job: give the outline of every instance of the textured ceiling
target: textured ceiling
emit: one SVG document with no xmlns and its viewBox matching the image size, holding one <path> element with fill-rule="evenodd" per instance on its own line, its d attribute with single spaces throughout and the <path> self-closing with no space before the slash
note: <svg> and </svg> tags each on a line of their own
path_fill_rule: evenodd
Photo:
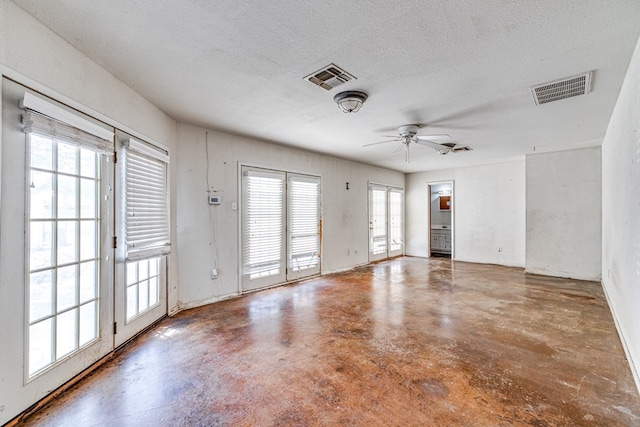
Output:
<svg viewBox="0 0 640 427">
<path fill-rule="evenodd" d="M 640 3 L 636 0 L 456 0 L 350 1 L 328 0 L 317 2 L 299 1 L 119 0 L 14 0 L 16 4 L 177 120 L 408 172 L 509 161 L 533 152 L 561 150 L 600 145 L 640 30 Z M 365 148 L 363 144 L 385 140 L 395 127 L 409 123 L 424 124 L 419 134 L 448 133 L 456 143 L 473 146 L 474 151 L 441 156 L 428 147 L 412 146 L 412 162 L 408 164 L 393 142 Z M 591 94 L 536 107 L 529 87 L 591 70 L 595 71 Z M 333 62 L 358 78 L 330 92 L 304 81 L 303 77 Z M 358 114 L 342 114 L 331 98 L 341 90 L 363 90 L 370 96 Z"/>
</svg>

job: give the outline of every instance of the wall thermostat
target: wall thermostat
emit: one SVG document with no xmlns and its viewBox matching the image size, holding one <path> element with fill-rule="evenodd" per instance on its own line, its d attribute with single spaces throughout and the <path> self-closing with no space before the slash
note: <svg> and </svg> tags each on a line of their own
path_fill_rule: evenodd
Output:
<svg viewBox="0 0 640 427">
<path fill-rule="evenodd" d="M 221 203 L 221 197 L 219 196 L 208 196 L 208 201 L 209 205 L 220 205 Z"/>
</svg>

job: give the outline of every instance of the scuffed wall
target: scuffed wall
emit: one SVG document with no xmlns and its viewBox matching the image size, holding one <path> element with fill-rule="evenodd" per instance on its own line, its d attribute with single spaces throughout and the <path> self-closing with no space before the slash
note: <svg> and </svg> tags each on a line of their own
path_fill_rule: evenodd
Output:
<svg viewBox="0 0 640 427">
<path fill-rule="evenodd" d="M 526 271 L 531 273 L 588 280 L 601 280 L 601 165 L 600 146 L 584 149 L 540 154 L 528 155 L 526 159 L 526 206 L 527 210 Z"/>
</svg>

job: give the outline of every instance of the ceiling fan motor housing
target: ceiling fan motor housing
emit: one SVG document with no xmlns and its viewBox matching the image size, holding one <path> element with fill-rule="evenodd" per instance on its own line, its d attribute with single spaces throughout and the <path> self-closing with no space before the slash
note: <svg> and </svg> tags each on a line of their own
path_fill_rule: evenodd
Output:
<svg viewBox="0 0 640 427">
<path fill-rule="evenodd" d="M 412 137 L 416 135 L 419 129 L 418 125 L 413 125 L 409 124 L 411 125 L 404 125 L 399 127 L 398 130 L 400 136 L 404 137 L 408 136 Z"/>
</svg>

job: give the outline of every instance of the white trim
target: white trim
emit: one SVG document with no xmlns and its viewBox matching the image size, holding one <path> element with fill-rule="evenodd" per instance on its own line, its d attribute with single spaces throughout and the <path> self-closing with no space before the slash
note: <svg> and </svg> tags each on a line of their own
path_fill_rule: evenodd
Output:
<svg viewBox="0 0 640 427">
<path fill-rule="evenodd" d="M 114 136 L 114 132 L 110 131 L 75 114 L 57 106 L 41 98 L 35 96 L 25 91 L 24 97 L 21 103 L 21 106 L 40 113 L 59 121 L 70 125 L 87 133 L 108 141 L 113 141 Z"/>
</svg>

